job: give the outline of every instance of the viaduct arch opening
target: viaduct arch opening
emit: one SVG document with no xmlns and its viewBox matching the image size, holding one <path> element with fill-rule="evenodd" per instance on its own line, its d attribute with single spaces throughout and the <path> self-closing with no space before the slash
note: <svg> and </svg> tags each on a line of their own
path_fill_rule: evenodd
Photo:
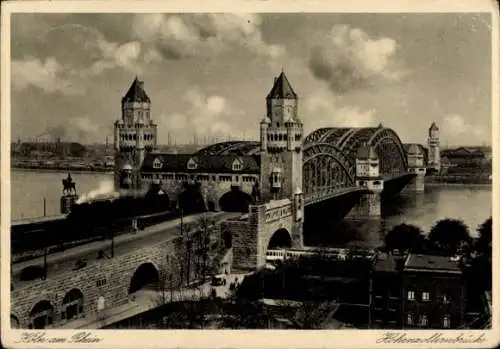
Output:
<svg viewBox="0 0 500 349">
<path fill-rule="evenodd" d="M 252 197 L 248 194 L 242 191 L 238 187 L 234 187 L 229 191 L 222 195 L 219 201 L 219 206 L 221 211 L 230 212 L 237 212 L 248 213 L 249 209 L 249 205 L 253 203 Z"/>
<path fill-rule="evenodd" d="M 149 288 L 155 288 L 159 283 L 159 273 L 156 267 L 151 263 L 144 263 L 139 266 L 134 273 L 131 280 L 128 293 L 131 294 L 136 292 L 142 289 Z"/>
<path fill-rule="evenodd" d="M 84 298 L 83 294 L 80 290 L 75 288 L 66 293 L 63 299 L 62 306 L 62 314 L 61 312 L 62 319 L 67 319 L 67 320 L 78 317 L 78 315 L 83 313 Z"/>
<path fill-rule="evenodd" d="M 179 207 L 183 212 L 184 214 L 188 214 L 201 212 L 206 211 L 205 201 L 198 185 L 186 185 L 184 190 L 179 196 Z"/>
<path fill-rule="evenodd" d="M 35 305 L 32 309 L 30 313 L 30 322 L 29 329 L 43 329 L 47 326 L 52 325 L 54 318 L 54 308 L 50 301 L 46 300 L 42 300 Z"/>
<path fill-rule="evenodd" d="M 291 236 L 287 229 L 283 228 L 281 228 L 276 231 L 275 231 L 270 240 L 268 244 L 268 250 L 277 249 L 287 248 L 291 248 L 292 246 L 292 241 Z"/>
</svg>

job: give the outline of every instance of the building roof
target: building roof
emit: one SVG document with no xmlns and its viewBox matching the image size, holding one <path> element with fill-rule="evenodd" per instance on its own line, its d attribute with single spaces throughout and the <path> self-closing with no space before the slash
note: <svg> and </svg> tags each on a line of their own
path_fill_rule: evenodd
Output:
<svg viewBox="0 0 500 349">
<path fill-rule="evenodd" d="M 451 273 L 461 273 L 461 269 L 458 261 L 454 260 L 450 257 L 432 255 L 410 254 L 407 259 L 405 265 L 405 271 L 418 271 L 423 272 L 430 271 L 434 272 Z"/>
<path fill-rule="evenodd" d="M 274 84 L 271 90 L 267 96 L 267 99 L 297 99 L 297 96 L 293 89 L 284 72 L 282 72 L 279 76 L 275 78 Z"/>
<path fill-rule="evenodd" d="M 407 154 L 418 155 L 423 155 L 423 152 L 421 148 L 418 144 L 410 144 L 407 149 Z"/>
<path fill-rule="evenodd" d="M 429 130 L 439 130 L 439 127 L 435 124 L 437 123 L 433 122 L 430 127 Z"/>
<path fill-rule="evenodd" d="M 397 272 L 397 258 L 390 254 L 384 253 L 379 253 L 376 260 L 374 264 L 374 271 L 379 272 Z"/>
<path fill-rule="evenodd" d="M 151 103 L 150 99 L 144 90 L 144 88 L 143 81 L 138 80 L 137 76 L 132 83 L 128 91 L 122 99 L 122 103 L 129 102 L 144 102 Z"/>
<path fill-rule="evenodd" d="M 194 154 L 177 154 L 151 153 L 146 155 L 145 159 L 141 167 L 141 172 L 180 172 L 203 173 L 229 173 L 256 174 L 260 174 L 260 156 L 253 156 L 245 155 L 241 156 L 235 155 L 216 155 Z M 238 159 L 242 166 L 240 170 L 233 170 L 233 162 Z M 195 169 L 188 169 L 188 162 L 193 161 L 197 164 Z M 153 166 L 155 160 L 160 162 L 160 166 Z"/>
<path fill-rule="evenodd" d="M 452 149 L 446 149 L 442 151 L 441 152 L 441 156 L 446 156 L 451 158 L 454 157 L 470 158 L 475 157 L 484 157 L 485 155 L 482 149 L 467 147 L 458 147 L 460 148 Z"/>
<path fill-rule="evenodd" d="M 356 159 L 370 159 L 374 160 L 378 159 L 378 155 L 377 154 L 372 147 L 365 145 L 362 146 L 357 149 Z"/>
</svg>

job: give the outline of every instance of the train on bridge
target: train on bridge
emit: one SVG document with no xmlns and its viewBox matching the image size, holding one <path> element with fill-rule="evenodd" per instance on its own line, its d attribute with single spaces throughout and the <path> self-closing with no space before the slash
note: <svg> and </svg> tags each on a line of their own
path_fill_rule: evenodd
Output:
<svg viewBox="0 0 500 349">
<path fill-rule="evenodd" d="M 163 194 L 160 188 L 152 188 L 146 193 L 125 193 L 119 194 L 115 193 L 100 196 L 96 198 L 72 204 L 69 213 L 50 217 L 13 221 L 11 227 L 11 251 L 13 255 L 34 251 L 46 248 L 53 249 L 64 249 L 67 244 L 79 241 L 90 241 L 105 238 L 113 234 L 117 234 L 129 231 L 134 228 L 141 229 L 154 224 L 180 217 L 182 212 L 171 209 L 168 196 Z"/>
<path fill-rule="evenodd" d="M 266 263 L 269 265 L 273 265 L 287 260 L 301 258 L 325 258 L 338 260 L 357 259 L 372 259 L 376 257 L 376 251 L 372 250 L 352 250 L 348 248 L 318 247 L 305 247 L 301 249 L 269 249 L 266 253 Z"/>
</svg>

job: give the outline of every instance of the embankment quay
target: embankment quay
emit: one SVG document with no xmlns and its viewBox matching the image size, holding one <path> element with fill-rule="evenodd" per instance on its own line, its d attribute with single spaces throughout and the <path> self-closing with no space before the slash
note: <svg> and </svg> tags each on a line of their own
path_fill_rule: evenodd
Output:
<svg viewBox="0 0 500 349">
<path fill-rule="evenodd" d="M 50 167 L 40 166 L 22 166 L 13 164 L 11 168 L 14 170 L 20 171 L 43 172 L 48 172 L 61 173 L 65 172 L 78 173 L 112 173 L 114 168 L 98 167 L 83 167 L 77 166 L 79 167 L 65 166 Z"/>
<path fill-rule="evenodd" d="M 27 270 L 44 270 L 44 257 L 12 265 L 12 292 L 11 299 L 12 319 L 21 327 L 31 327 L 39 328 L 38 320 L 42 315 L 45 326 L 63 321 L 67 318 L 79 317 L 96 311 L 99 298 L 106 300 L 107 308 L 119 306 L 127 302 L 129 295 L 167 275 L 171 275 L 171 280 L 178 288 L 200 277 L 200 261 L 196 253 L 201 248 L 202 240 L 195 238 L 200 231 L 195 229 L 196 222 L 203 217 L 216 222 L 241 215 L 237 213 L 208 213 L 184 217 L 184 223 L 190 223 L 192 230 L 180 235 L 179 219 L 155 225 L 138 232 L 118 236 L 112 241 L 101 241 L 88 244 L 50 255 L 46 257 L 47 272 L 46 276 L 24 281 L 22 275 L 30 274 Z M 217 225 L 212 225 L 206 229 L 215 242 L 219 241 L 220 232 Z M 99 250 L 105 251 L 103 258 L 97 259 Z M 85 260 L 85 265 L 77 265 L 78 260 Z M 47 318 L 48 307 L 54 315 Z"/>
<path fill-rule="evenodd" d="M 451 175 L 431 176 L 425 177 L 425 184 L 432 185 L 454 185 L 458 186 L 463 185 L 479 185 L 492 186 L 492 174 L 471 174 L 469 175 Z"/>
</svg>

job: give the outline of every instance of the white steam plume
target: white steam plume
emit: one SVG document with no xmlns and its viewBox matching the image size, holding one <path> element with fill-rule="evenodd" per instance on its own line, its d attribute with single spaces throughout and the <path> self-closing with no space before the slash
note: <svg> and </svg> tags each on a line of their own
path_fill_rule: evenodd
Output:
<svg viewBox="0 0 500 349">
<path fill-rule="evenodd" d="M 120 194 L 114 190 L 114 184 L 112 180 L 104 180 L 100 182 L 98 188 L 91 191 L 80 196 L 76 203 L 79 204 L 92 200 L 101 196 L 112 197 L 116 198 L 120 196 Z"/>
</svg>

